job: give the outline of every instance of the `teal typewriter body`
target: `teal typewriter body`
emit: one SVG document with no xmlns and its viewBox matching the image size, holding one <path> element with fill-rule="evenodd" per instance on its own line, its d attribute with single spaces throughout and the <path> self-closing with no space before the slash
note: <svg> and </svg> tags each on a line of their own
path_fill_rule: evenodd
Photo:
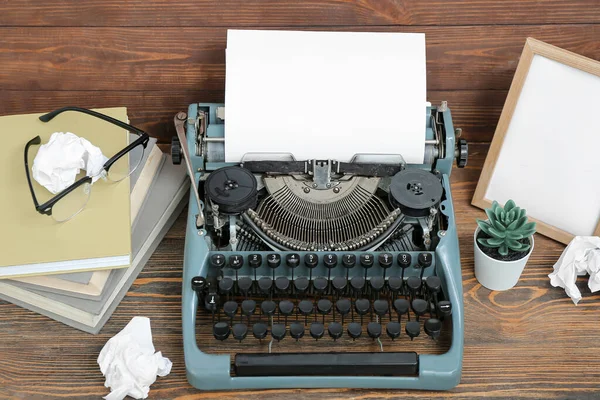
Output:
<svg viewBox="0 0 600 400">
<path fill-rule="evenodd" d="M 464 329 L 461 270 L 458 240 L 449 178 L 455 161 L 460 168 L 466 164 L 467 144 L 456 137 L 449 108 L 444 104 L 427 108 L 423 119 L 427 130 L 424 164 L 407 165 L 401 157 L 402 149 L 394 149 L 398 156 L 381 158 L 359 155 L 349 162 L 330 160 L 296 160 L 290 155 L 243 159 L 241 163 L 225 163 L 224 104 L 194 104 L 174 118 L 178 135 L 171 146 L 174 163 L 186 162 L 192 183 L 186 229 L 182 297 L 183 338 L 187 378 L 192 386 L 202 390 L 301 388 L 389 388 L 447 390 L 460 383 Z"/>
</svg>

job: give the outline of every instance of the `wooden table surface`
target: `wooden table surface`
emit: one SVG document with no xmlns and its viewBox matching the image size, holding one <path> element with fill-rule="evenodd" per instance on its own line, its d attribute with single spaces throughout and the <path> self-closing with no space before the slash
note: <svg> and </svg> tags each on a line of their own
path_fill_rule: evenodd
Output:
<svg viewBox="0 0 600 400">
<path fill-rule="evenodd" d="M 600 59 L 600 0 L 515 0 L 493 1 L 467 0 L 177 0 L 124 1 L 120 0 L 0 0 L 0 115 L 46 111 L 65 105 L 92 107 L 127 106 L 130 120 L 166 145 L 174 133 L 172 117 L 193 102 L 224 101 L 226 31 L 233 28 L 406 32 L 425 32 L 427 44 L 428 98 L 433 104 L 447 99 L 455 125 L 464 128 L 463 137 L 470 141 L 470 162 L 466 169 L 453 171 L 452 184 L 461 248 L 466 332 L 462 382 L 455 390 L 440 393 L 373 390 L 275 390 L 250 392 L 202 393 L 187 385 L 183 359 L 180 304 L 185 221 L 181 215 L 99 336 L 89 335 L 8 303 L 0 302 L 0 399 L 97 398 L 108 393 L 95 359 L 104 344 L 136 315 L 151 317 L 155 346 L 174 362 L 172 373 L 151 386 L 150 399 L 247 398 L 251 399 L 306 398 L 394 398 L 398 397 L 600 398 L 599 295 L 590 295 L 585 279 L 578 279 L 584 298 L 576 307 L 561 289 L 551 288 L 547 276 L 565 246 L 537 234 L 534 252 L 516 288 L 506 292 L 491 292 L 479 285 L 473 275 L 473 234 L 476 219 L 485 213 L 469 205 L 481 168 L 526 38 L 530 36 L 594 59 Z"/>
</svg>

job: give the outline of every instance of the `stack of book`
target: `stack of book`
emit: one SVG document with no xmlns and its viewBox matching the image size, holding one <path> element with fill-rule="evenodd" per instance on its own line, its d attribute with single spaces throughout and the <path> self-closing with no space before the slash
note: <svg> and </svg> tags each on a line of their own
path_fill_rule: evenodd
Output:
<svg viewBox="0 0 600 400">
<path fill-rule="evenodd" d="M 45 144 L 53 132 L 69 131 L 87 139 L 102 150 L 108 158 L 127 145 L 130 135 L 125 130 L 81 113 L 65 112 L 46 124 L 38 120 L 39 114 L 0 117 L 0 130 L 7 133 L 0 149 L 0 190 L 7 195 L 0 196 L 0 206 L 4 220 L 0 228 L 0 299 L 39 313 L 78 329 L 91 333 L 98 333 L 110 317 L 166 233 L 185 206 L 189 185 L 184 166 L 174 166 L 151 138 L 139 163 L 133 154 L 129 159 L 130 165 L 139 165 L 128 179 L 117 183 L 110 183 L 100 180 L 93 185 L 90 197 L 83 211 L 68 221 L 59 223 L 35 210 L 25 174 L 23 158 L 25 144 L 38 134 Z M 96 110 L 127 122 L 126 108 Z M 51 198 L 51 194 L 36 182 L 32 182 L 37 196 Z M 29 150 L 35 155 L 37 148 Z"/>
</svg>

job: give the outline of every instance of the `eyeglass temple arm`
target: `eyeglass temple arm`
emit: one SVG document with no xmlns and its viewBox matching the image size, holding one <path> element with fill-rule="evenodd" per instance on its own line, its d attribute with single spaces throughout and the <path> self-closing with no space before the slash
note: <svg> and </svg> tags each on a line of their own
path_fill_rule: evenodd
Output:
<svg viewBox="0 0 600 400">
<path fill-rule="evenodd" d="M 112 157 L 103 165 L 106 171 L 121 157 L 141 143 L 145 148 L 149 139 L 149 135 L 140 129 L 109 116 L 92 110 L 73 106 L 62 107 L 41 116 L 38 118 L 43 122 L 48 122 L 61 113 L 68 111 L 74 111 L 79 112 L 93 116 L 118 126 L 131 132 L 141 136 L 132 143 Z"/>
<path fill-rule="evenodd" d="M 24 152 L 24 162 L 26 175 L 29 187 L 35 208 L 38 209 L 39 207 L 39 203 L 35 195 L 29 171 L 28 156 L 29 147 L 32 145 L 37 145 L 41 144 L 41 140 L 40 136 L 36 136 L 36 137 L 32 139 L 26 144 Z"/>
</svg>

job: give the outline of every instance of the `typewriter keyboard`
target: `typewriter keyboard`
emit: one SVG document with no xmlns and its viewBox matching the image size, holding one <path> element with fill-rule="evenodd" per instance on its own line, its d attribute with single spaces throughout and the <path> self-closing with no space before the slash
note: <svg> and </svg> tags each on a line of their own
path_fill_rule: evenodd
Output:
<svg viewBox="0 0 600 400">
<path fill-rule="evenodd" d="M 448 350 L 450 344 L 452 304 L 445 298 L 443 280 L 436 273 L 434 252 L 386 253 L 326 253 L 282 253 L 268 252 L 254 253 L 214 252 L 209 254 L 204 276 L 193 277 L 191 284 L 198 295 L 199 303 L 196 328 L 198 347 L 206 353 L 270 353 L 347 351 L 352 352 L 411 351 L 439 354 Z"/>
</svg>

